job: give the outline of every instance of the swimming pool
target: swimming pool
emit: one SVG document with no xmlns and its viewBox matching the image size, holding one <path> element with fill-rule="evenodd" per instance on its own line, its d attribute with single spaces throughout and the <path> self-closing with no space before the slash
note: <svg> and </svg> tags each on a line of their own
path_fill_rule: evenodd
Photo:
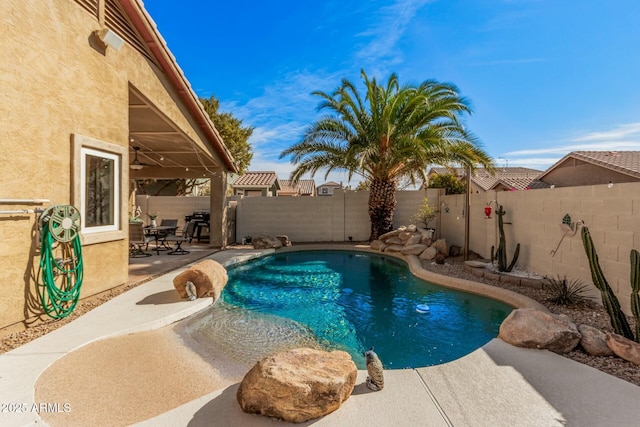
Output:
<svg viewBox="0 0 640 427">
<path fill-rule="evenodd" d="M 440 287 L 414 277 L 402 261 L 377 254 L 349 251 L 299 251 L 271 255 L 230 268 L 229 281 L 219 302 L 190 321 L 189 328 L 198 340 L 215 340 L 217 348 L 234 358 L 250 358 L 279 349 L 306 345 L 348 351 L 360 369 L 365 369 L 363 351 L 373 346 L 387 369 L 411 368 L 445 363 L 470 353 L 497 336 L 500 324 L 513 308 L 492 299 Z M 428 305 L 428 313 L 416 311 L 417 305 Z"/>
</svg>

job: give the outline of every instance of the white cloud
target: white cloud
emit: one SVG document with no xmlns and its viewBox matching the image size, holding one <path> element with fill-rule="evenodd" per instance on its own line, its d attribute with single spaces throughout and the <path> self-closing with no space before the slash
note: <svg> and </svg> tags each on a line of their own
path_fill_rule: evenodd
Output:
<svg viewBox="0 0 640 427">
<path fill-rule="evenodd" d="M 518 166 L 538 168 L 542 166 L 549 167 L 570 152 L 575 151 L 631 151 L 640 150 L 640 123 L 631 123 L 618 126 L 610 130 L 586 133 L 573 138 L 569 139 L 567 144 L 536 149 L 520 150 L 508 152 L 501 156 L 507 158 L 510 166 Z"/>
<path fill-rule="evenodd" d="M 395 47 L 404 34 L 408 25 L 415 16 L 420 8 L 430 2 L 430 0 L 398 0 L 394 4 L 380 8 L 379 13 L 375 15 L 374 24 L 365 31 L 357 35 L 372 39 L 356 53 L 356 59 L 360 61 L 364 60 L 371 64 L 375 64 L 384 58 L 387 65 L 398 64 L 401 60 L 401 50 Z"/>
<path fill-rule="evenodd" d="M 637 141 L 640 141 L 640 123 L 632 123 L 621 125 L 614 129 L 609 131 L 599 132 L 593 132 L 573 139 L 574 142 L 595 141 L 604 141 L 615 140 L 632 136 L 635 136 Z"/>
</svg>

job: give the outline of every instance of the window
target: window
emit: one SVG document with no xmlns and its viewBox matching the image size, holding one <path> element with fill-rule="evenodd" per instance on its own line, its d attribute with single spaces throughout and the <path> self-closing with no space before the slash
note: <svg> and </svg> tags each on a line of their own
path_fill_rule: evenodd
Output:
<svg viewBox="0 0 640 427">
<path fill-rule="evenodd" d="M 74 167 L 73 204 L 81 211 L 81 232 L 83 239 L 83 244 L 90 244 L 125 239 L 126 234 L 122 227 L 122 218 L 126 218 L 126 213 L 123 200 L 123 192 L 126 188 L 126 178 L 122 169 L 123 159 L 127 158 L 127 148 L 76 134 L 73 138 L 73 163 Z"/>
<path fill-rule="evenodd" d="M 82 192 L 81 197 L 82 227 L 84 233 L 91 233 L 107 231 L 114 231 L 119 229 L 119 197 L 115 196 L 120 194 L 119 184 L 120 166 L 119 156 L 109 153 L 82 147 L 81 152 L 81 168 Z"/>
<path fill-rule="evenodd" d="M 328 194 L 328 188 L 324 187 L 321 192 L 323 194 Z"/>
</svg>

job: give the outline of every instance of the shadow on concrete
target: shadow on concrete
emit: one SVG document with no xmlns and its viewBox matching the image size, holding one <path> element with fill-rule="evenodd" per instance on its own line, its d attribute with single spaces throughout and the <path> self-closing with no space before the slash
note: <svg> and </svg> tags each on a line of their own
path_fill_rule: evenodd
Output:
<svg viewBox="0 0 640 427">
<path fill-rule="evenodd" d="M 146 297 L 136 303 L 136 305 L 155 305 L 170 304 L 178 302 L 183 301 L 175 290 L 170 290 L 153 294 Z"/>
</svg>

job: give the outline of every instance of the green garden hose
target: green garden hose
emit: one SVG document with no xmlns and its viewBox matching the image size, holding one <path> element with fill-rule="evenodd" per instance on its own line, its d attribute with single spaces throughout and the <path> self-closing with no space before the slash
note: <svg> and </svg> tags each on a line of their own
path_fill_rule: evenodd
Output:
<svg viewBox="0 0 640 427">
<path fill-rule="evenodd" d="M 42 225 L 40 268 L 40 275 L 39 292 L 42 306 L 47 315 L 53 318 L 60 319 L 66 317 L 73 312 L 79 299 L 81 286 L 83 281 L 83 267 L 82 250 L 79 232 L 69 241 L 61 241 L 56 238 L 56 226 L 50 227 L 48 223 Z M 54 253 L 54 243 L 59 243 L 57 249 L 62 258 L 55 258 Z"/>
</svg>

